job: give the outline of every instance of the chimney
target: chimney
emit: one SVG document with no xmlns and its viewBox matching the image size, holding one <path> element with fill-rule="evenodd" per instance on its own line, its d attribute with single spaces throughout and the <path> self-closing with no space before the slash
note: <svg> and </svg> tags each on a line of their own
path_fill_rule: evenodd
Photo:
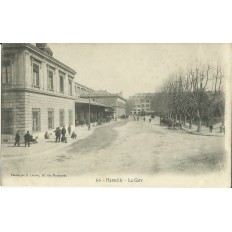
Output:
<svg viewBox="0 0 232 232">
<path fill-rule="evenodd" d="M 53 56 L 53 52 L 52 51 L 47 45 L 47 43 L 36 43 L 36 47 L 38 48 L 47 54 L 47 55 L 52 56 Z"/>
</svg>

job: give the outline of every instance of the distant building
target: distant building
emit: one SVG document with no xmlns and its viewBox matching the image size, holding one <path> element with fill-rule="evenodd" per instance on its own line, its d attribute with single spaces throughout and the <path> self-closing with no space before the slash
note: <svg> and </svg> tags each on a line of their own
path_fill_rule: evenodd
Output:
<svg viewBox="0 0 232 232">
<path fill-rule="evenodd" d="M 130 101 L 132 105 L 131 108 L 131 114 L 139 114 L 144 111 L 146 113 L 150 113 L 155 109 L 152 109 L 151 104 L 152 98 L 154 94 L 155 93 L 137 93 L 129 97 L 129 101 Z"/>
<path fill-rule="evenodd" d="M 87 98 L 91 97 L 94 101 L 101 103 L 113 109 L 114 114 L 114 118 L 115 120 L 121 116 L 125 115 L 125 109 L 126 99 L 121 96 L 121 94 L 115 94 L 107 92 L 107 91 L 100 90 L 98 91 L 92 92 L 91 94 L 87 94 L 85 93 L 80 95 L 82 99 L 83 98 Z"/>
</svg>

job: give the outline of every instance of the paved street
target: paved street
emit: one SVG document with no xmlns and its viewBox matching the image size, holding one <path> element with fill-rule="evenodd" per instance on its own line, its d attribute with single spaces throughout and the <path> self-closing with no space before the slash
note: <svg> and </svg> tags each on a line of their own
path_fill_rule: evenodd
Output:
<svg viewBox="0 0 232 232">
<path fill-rule="evenodd" d="M 101 175 L 134 174 L 148 175 L 169 174 L 205 174 L 213 172 L 222 172 L 225 158 L 224 153 L 224 137 L 210 136 L 200 136 L 187 133 L 183 131 L 168 129 L 159 125 L 159 119 L 152 120 L 152 122 L 145 121 L 135 121 L 128 119 L 100 126 L 95 129 L 92 134 L 85 138 L 67 146 L 62 149 L 62 144 L 56 152 L 48 150 L 46 153 L 16 156 L 12 158 L 4 157 L 3 172 L 6 176 L 14 173 L 21 174 L 28 173 L 32 174 L 45 173 L 67 174 L 68 176 Z M 17 148 L 21 150 L 26 148 Z"/>
</svg>

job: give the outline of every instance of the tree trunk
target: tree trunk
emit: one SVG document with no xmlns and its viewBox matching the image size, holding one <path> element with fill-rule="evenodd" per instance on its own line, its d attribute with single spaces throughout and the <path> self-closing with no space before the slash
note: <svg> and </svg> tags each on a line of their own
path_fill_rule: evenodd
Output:
<svg viewBox="0 0 232 232">
<path fill-rule="evenodd" d="M 192 129 L 192 118 L 190 118 L 189 123 L 189 129 Z"/>
<path fill-rule="evenodd" d="M 177 121 L 177 114 L 175 114 L 175 124 Z"/>
<path fill-rule="evenodd" d="M 198 125 L 197 123 L 198 128 L 197 126 L 197 132 L 200 132 L 201 130 L 201 123 L 202 121 L 200 117 L 198 120 Z"/>
<path fill-rule="evenodd" d="M 185 114 L 184 119 L 183 125 L 186 126 L 186 116 Z"/>
<path fill-rule="evenodd" d="M 179 122 L 182 123 L 182 115 L 180 113 L 179 118 Z"/>
<path fill-rule="evenodd" d="M 199 110 L 197 112 L 197 132 L 200 132 L 201 130 L 201 125 L 202 121 Z"/>
</svg>

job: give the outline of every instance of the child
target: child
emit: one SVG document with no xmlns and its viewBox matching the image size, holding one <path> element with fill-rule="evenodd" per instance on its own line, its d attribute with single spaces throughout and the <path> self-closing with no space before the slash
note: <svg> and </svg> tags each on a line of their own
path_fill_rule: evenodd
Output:
<svg viewBox="0 0 232 232">
<path fill-rule="evenodd" d="M 77 136 L 74 131 L 71 136 L 71 138 L 76 139 L 77 137 Z"/>
</svg>

